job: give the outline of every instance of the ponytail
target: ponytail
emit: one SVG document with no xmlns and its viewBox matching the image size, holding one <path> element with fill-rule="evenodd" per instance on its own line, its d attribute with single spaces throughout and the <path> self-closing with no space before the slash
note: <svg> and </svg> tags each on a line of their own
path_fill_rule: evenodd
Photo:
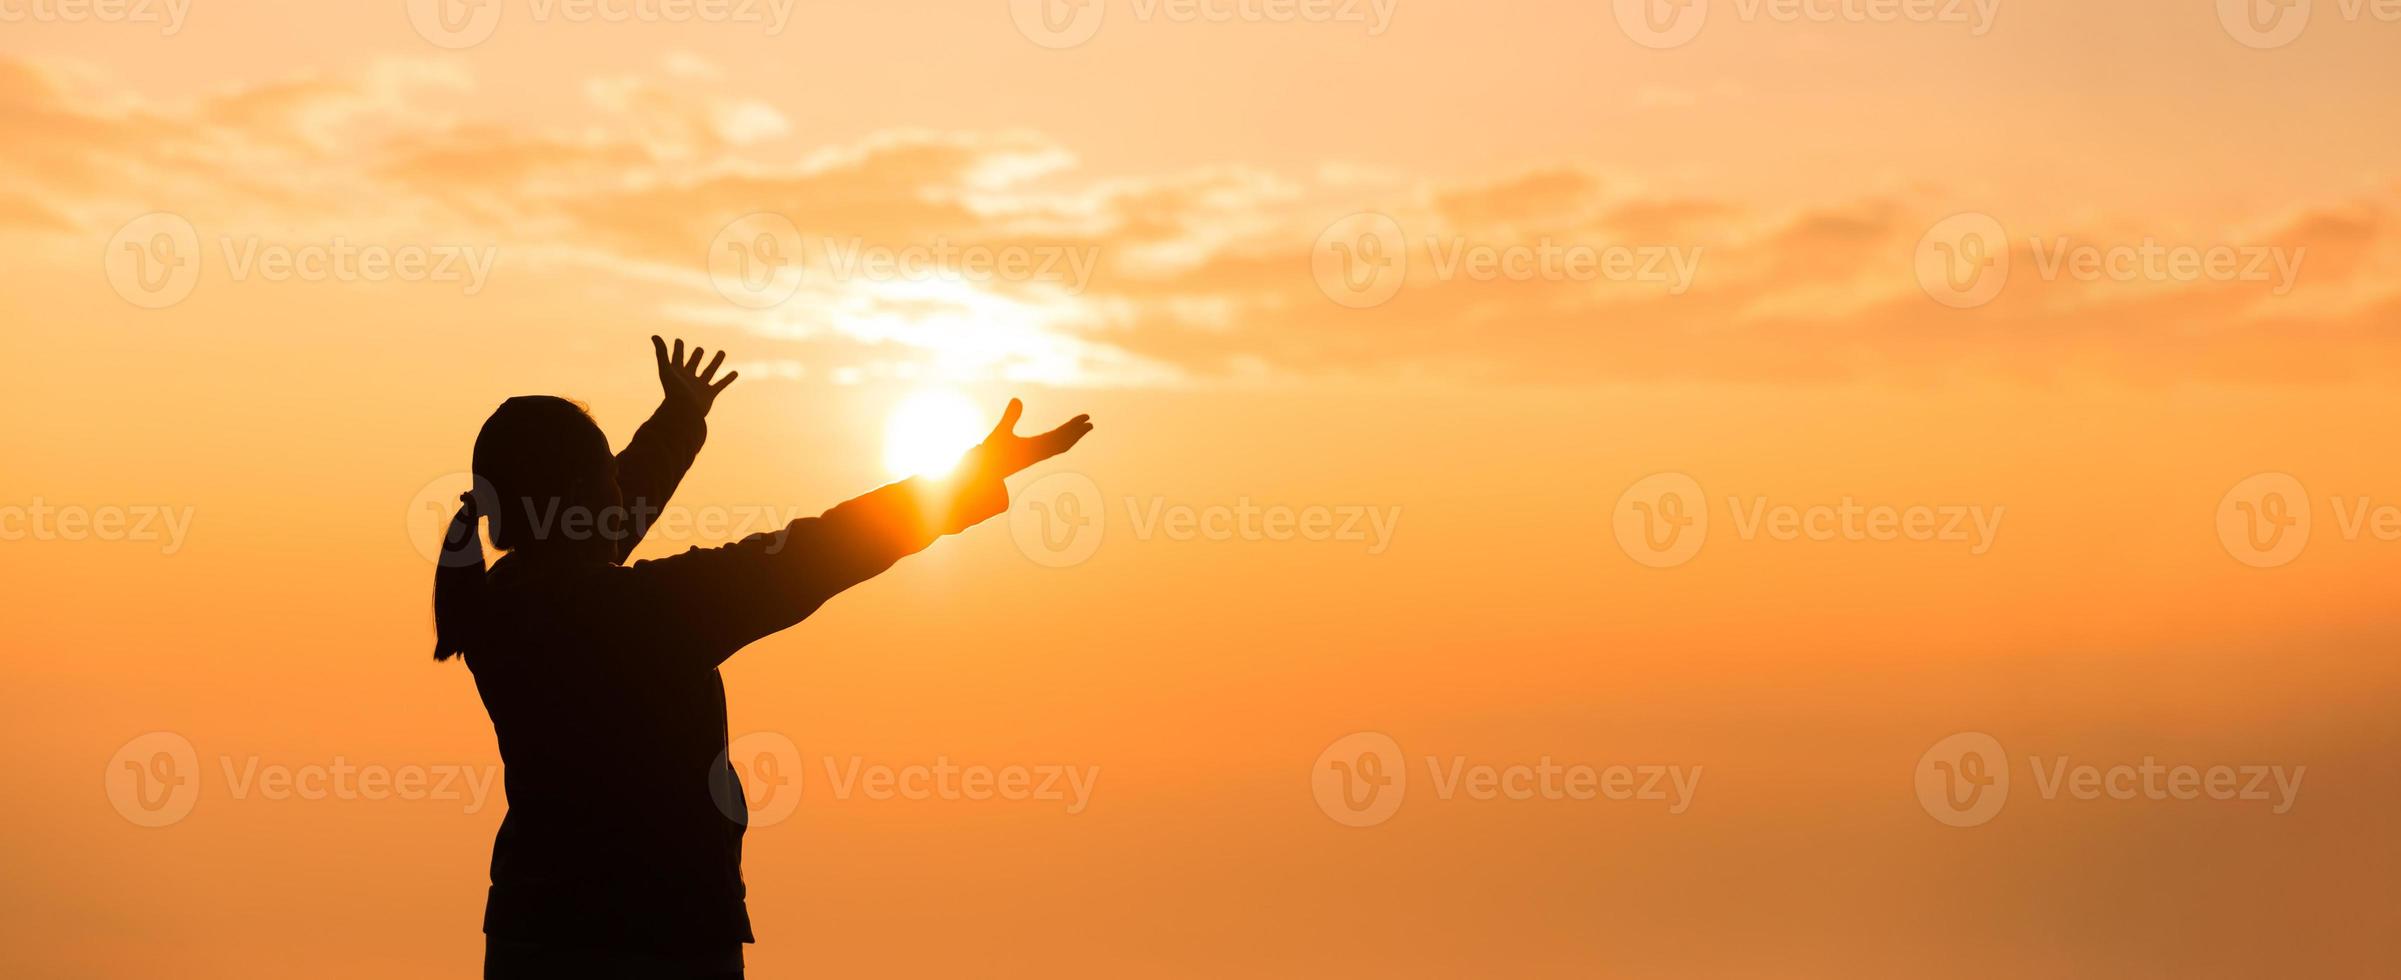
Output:
<svg viewBox="0 0 2401 980">
<path fill-rule="evenodd" d="M 437 642 L 434 655 L 437 662 L 474 651 L 488 642 L 494 617 L 479 522 L 488 518 L 493 547 L 507 553 L 541 544 L 541 527 L 530 519 L 543 506 L 601 507 L 616 503 L 608 438 L 580 404 L 553 396 L 519 396 L 504 401 L 485 422 L 476 439 L 471 470 L 475 483 L 446 531 L 435 582 L 433 602 Z M 523 511 L 528 520 L 504 519 L 512 511 Z"/>
<path fill-rule="evenodd" d="M 441 662 L 455 655 L 467 653 L 479 638 L 486 615 L 486 570 L 478 524 L 480 515 L 476 492 L 462 494 L 461 507 L 448 527 L 439 561 L 433 601 L 437 640 L 433 658 Z"/>
</svg>

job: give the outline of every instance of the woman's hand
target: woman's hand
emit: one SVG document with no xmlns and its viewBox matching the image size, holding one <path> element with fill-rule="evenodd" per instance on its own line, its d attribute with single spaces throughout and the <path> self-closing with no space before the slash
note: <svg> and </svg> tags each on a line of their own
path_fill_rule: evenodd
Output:
<svg viewBox="0 0 2401 980">
<path fill-rule="evenodd" d="M 1032 436 L 1017 436 L 1012 429 L 1023 413 L 1022 401 L 1012 398 L 999 422 L 985 440 L 966 455 L 972 470 L 1005 478 L 1034 464 L 1066 452 L 1093 429 L 1088 415 L 1079 415 L 1054 430 Z"/>
<path fill-rule="evenodd" d="M 686 406 L 705 418 L 717 396 L 738 377 L 739 371 L 728 373 L 723 379 L 713 381 L 726 356 L 721 350 L 702 370 L 701 363 L 706 350 L 695 346 L 687 361 L 684 342 L 680 338 L 675 341 L 672 356 L 665 341 L 655 334 L 652 339 L 661 383 L 666 401 Z"/>
</svg>

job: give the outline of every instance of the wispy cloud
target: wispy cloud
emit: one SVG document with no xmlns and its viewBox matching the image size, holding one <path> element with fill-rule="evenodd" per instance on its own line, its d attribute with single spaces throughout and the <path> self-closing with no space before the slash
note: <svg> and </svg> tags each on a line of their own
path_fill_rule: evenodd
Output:
<svg viewBox="0 0 2401 980">
<path fill-rule="evenodd" d="M 220 229 L 304 228 L 354 237 L 467 237 L 546 256 L 565 268 L 643 285 L 650 302 L 672 315 L 862 351 L 863 363 L 1068 384 L 1158 384 L 1385 373 L 1568 383 L 1656 379 L 1804 382 L 1840 378 L 2046 377 L 2061 371 L 2260 382 L 2389 373 L 2396 364 L 2396 188 L 2231 228 L 2183 228 L 2140 215 L 2111 215 L 2068 228 L 2013 227 L 2008 214 L 1988 215 L 2007 234 L 1982 260 L 2006 259 L 2006 287 L 1958 309 L 1924 281 L 1923 257 L 1946 216 L 1977 207 L 1938 190 L 1834 189 L 1819 203 L 1670 197 L 1572 160 L 1471 180 L 1438 180 L 1334 162 L 1300 175 L 1234 163 L 1157 175 L 1088 175 L 1072 150 L 1036 133 L 893 130 L 839 146 L 800 146 L 784 109 L 761 100 L 711 97 L 707 63 L 679 54 L 658 70 L 584 81 L 595 122 L 527 129 L 477 118 L 475 79 L 445 64 L 401 61 L 164 101 L 137 98 L 107 78 L 71 65 L 0 60 L 0 169 L 23 191 L 0 196 L 0 231 L 105 236 L 132 214 L 167 209 Z M 737 221 L 760 211 L 789 220 L 802 270 L 783 303 L 730 305 L 711 284 L 711 253 Z M 1380 258 L 1389 296 L 1360 304 L 1327 281 L 1328 263 Z M 2205 262 L 2216 252 L 2272 254 L 2265 278 L 2141 261 L 2180 249 Z M 1364 211 L 1398 235 L 1377 257 L 1328 230 Z"/>
</svg>

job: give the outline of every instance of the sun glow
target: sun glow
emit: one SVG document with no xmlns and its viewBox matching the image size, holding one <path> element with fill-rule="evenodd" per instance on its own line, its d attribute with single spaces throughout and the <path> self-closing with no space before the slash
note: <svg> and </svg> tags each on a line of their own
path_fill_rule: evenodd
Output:
<svg viewBox="0 0 2401 980">
<path fill-rule="evenodd" d="M 976 445 L 991 422 L 977 405 L 959 392 L 947 389 L 930 389 L 913 392 L 894 407 L 885 424 L 884 464 L 895 477 L 946 475 L 966 450 Z"/>
</svg>

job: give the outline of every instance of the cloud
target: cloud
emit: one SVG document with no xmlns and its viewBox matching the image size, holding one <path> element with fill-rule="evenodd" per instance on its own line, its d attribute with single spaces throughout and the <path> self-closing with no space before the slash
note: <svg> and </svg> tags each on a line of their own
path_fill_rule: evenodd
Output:
<svg viewBox="0 0 2401 980">
<path fill-rule="evenodd" d="M 1374 375 L 1563 384 L 1671 380 L 1801 383 L 1874 377 L 1910 384 L 1963 376 L 2036 381 L 2075 371 L 2147 382 L 2192 376 L 2259 383 L 2389 374 L 2396 365 L 2396 187 L 2230 228 L 2194 229 L 2155 216 L 2117 215 L 2060 228 L 2022 227 L 2006 213 L 2009 284 L 1985 305 L 1952 310 L 1918 281 L 1919 251 L 1931 228 L 1966 205 L 1936 189 L 1832 191 L 1826 201 L 1765 203 L 1651 193 L 1638 181 L 1567 161 L 1476 179 L 1435 180 L 1337 161 L 1293 175 L 1228 162 L 1154 175 L 1088 176 L 1071 148 L 1030 132 L 889 131 L 835 146 L 800 146 L 779 106 L 711 95 L 713 67 L 675 54 L 658 70 L 584 82 L 591 118 L 536 127 L 476 116 L 475 80 L 444 64 L 400 61 L 169 100 L 144 100 L 81 68 L 0 60 L 0 171 L 25 190 L 0 197 L 0 233 L 106 235 L 134 213 L 172 209 L 210 228 L 351 237 L 495 241 L 579 275 L 630 285 L 659 311 L 809 345 L 863 377 L 880 370 L 952 372 L 1080 384 L 1152 384 Z M 820 248 L 873 254 L 1049 257 L 1062 275 L 959 275 L 936 260 L 920 272 L 841 277 L 817 266 L 790 302 L 762 311 L 723 302 L 708 274 L 713 239 L 752 212 L 778 213 Z M 1361 211 L 1387 215 L 1405 238 L 1406 274 L 1390 298 L 1365 310 L 1343 305 L 1322 281 L 1328 228 Z M 2272 250 L 2294 261 L 2294 283 L 2155 275 L 2086 277 L 2052 261 L 2063 246 L 2107 257 L 2144 247 Z"/>
</svg>

